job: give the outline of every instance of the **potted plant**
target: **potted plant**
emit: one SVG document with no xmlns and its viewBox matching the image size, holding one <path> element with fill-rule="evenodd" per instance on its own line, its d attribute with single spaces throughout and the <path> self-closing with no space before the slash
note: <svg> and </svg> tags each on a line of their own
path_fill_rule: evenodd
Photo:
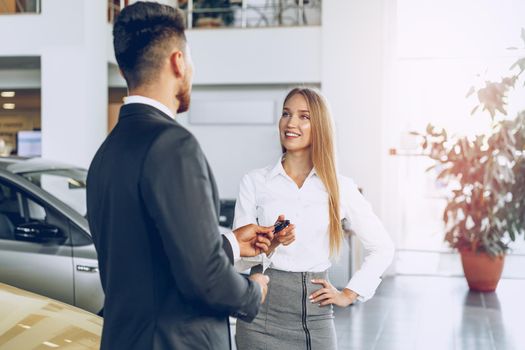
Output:
<svg viewBox="0 0 525 350">
<path fill-rule="evenodd" d="M 472 137 L 464 136 L 450 136 L 445 130 L 429 125 L 424 133 L 412 132 L 422 138 L 421 147 L 424 153 L 435 162 L 431 169 L 438 170 L 437 180 L 447 184 L 447 204 L 443 213 L 446 232 L 445 239 L 451 247 L 460 251 L 464 271 L 470 289 L 480 291 L 494 291 L 500 279 L 505 255 L 508 250 L 508 244 L 519 236 L 524 236 L 525 224 L 525 110 L 519 112 L 514 116 L 509 116 L 506 110 L 508 94 L 512 89 L 523 88 L 522 74 L 525 69 L 525 57 L 516 61 L 510 68 L 510 74 L 499 81 L 486 81 L 484 86 L 478 89 L 472 88 L 468 95 L 476 93 L 479 103 L 470 114 L 474 114 L 479 110 L 488 113 L 491 119 L 491 127 L 489 132 Z M 522 29 L 522 38 L 525 44 L 525 30 Z"/>
</svg>

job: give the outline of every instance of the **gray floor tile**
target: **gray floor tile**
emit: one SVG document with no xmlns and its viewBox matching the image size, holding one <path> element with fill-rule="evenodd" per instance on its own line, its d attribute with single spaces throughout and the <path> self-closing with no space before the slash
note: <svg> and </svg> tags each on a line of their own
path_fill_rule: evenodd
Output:
<svg viewBox="0 0 525 350">
<path fill-rule="evenodd" d="M 339 350 L 396 350 L 401 349 L 472 350 L 512 350 L 525 349 L 525 339 L 522 320 L 525 312 L 525 280 L 502 280 L 495 293 L 470 292 L 464 278 L 449 277 L 397 276 L 385 278 L 372 300 L 344 309 L 335 308 L 336 328 L 338 335 Z"/>
</svg>

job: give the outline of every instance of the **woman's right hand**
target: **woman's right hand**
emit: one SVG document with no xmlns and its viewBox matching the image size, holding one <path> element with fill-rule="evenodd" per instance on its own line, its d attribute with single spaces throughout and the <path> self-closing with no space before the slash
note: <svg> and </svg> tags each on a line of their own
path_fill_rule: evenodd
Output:
<svg viewBox="0 0 525 350">
<path fill-rule="evenodd" d="M 291 224 L 274 235 L 270 245 L 268 251 L 266 251 L 267 256 L 273 253 L 273 252 L 278 246 L 282 244 L 282 245 L 286 246 L 292 243 L 295 239 L 295 225 Z M 285 216 L 280 214 L 276 222 L 285 220 Z"/>
</svg>

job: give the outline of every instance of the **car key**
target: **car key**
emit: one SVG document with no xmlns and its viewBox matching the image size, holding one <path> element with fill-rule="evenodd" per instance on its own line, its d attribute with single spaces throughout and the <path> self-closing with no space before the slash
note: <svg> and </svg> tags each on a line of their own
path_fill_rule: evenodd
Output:
<svg viewBox="0 0 525 350">
<path fill-rule="evenodd" d="M 281 221 L 277 221 L 274 225 L 274 234 L 275 234 L 281 231 L 285 228 L 290 225 L 290 220 L 283 220 Z M 252 275 L 256 273 L 263 273 L 263 267 L 262 263 L 257 265 L 253 266 L 250 271 L 250 275 Z"/>
<path fill-rule="evenodd" d="M 290 225 L 290 220 L 284 220 L 282 221 L 277 221 L 274 225 L 274 234 L 279 232 L 281 231 L 285 228 Z"/>
</svg>

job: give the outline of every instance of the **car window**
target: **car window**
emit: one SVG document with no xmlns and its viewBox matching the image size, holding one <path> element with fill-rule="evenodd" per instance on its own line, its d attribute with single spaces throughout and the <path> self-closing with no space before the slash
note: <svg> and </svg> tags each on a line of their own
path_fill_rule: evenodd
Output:
<svg viewBox="0 0 525 350">
<path fill-rule="evenodd" d="M 89 234 L 86 233 L 86 232 L 70 221 L 70 226 L 71 242 L 73 246 L 84 246 L 89 245 L 93 243 L 91 238 Z"/>
<path fill-rule="evenodd" d="M 15 227 L 25 222 L 36 221 L 47 222 L 47 216 L 45 208 L 31 199 L 25 196 L 12 185 L 0 182 L 0 239 L 15 239 L 14 235 Z"/>
<path fill-rule="evenodd" d="M 86 183 L 87 171 L 83 169 L 52 169 L 50 170 L 39 171 L 24 173 L 19 174 L 60 200 L 76 211 L 85 218 L 86 214 Z"/>
<path fill-rule="evenodd" d="M 40 205 L 36 203 L 32 200 L 28 198 L 27 200 L 28 208 L 28 215 L 30 220 L 31 218 L 31 221 L 41 221 L 45 222 L 46 220 L 46 212 L 44 208 Z"/>
</svg>

